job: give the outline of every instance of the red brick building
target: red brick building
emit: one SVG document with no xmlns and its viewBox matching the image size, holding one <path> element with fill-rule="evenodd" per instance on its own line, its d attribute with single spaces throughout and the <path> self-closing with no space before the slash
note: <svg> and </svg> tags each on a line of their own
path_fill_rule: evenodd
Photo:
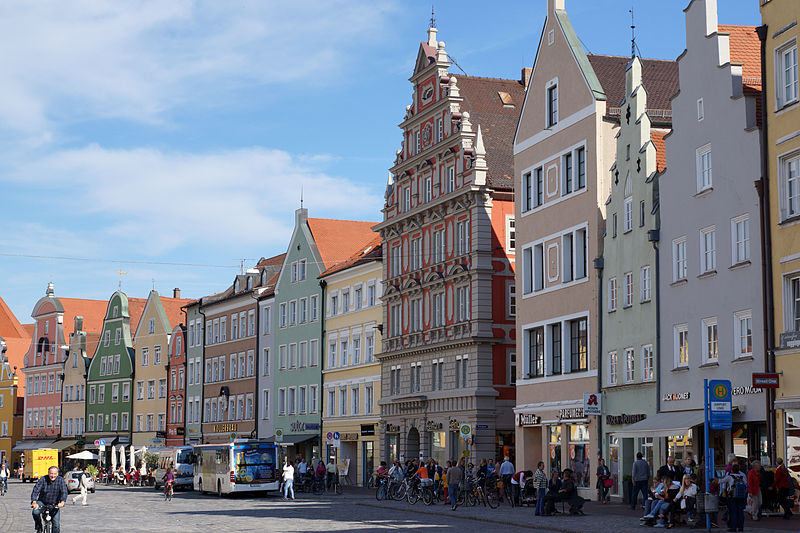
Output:
<svg viewBox="0 0 800 533">
<path fill-rule="evenodd" d="M 166 446 L 177 446 L 185 444 L 185 428 L 184 424 L 185 416 L 186 365 L 186 327 L 180 324 L 174 328 L 170 337 L 167 371 L 168 375 L 168 394 L 166 440 Z"/>
</svg>

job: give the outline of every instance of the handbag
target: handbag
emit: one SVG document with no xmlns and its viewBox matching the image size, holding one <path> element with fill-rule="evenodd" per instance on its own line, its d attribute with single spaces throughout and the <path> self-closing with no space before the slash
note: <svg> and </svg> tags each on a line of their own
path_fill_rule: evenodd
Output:
<svg viewBox="0 0 800 533">
<path fill-rule="evenodd" d="M 609 488 L 613 487 L 614 482 L 613 479 L 609 478 L 607 478 L 603 480 L 603 487 L 605 488 Z"/>
</svg>

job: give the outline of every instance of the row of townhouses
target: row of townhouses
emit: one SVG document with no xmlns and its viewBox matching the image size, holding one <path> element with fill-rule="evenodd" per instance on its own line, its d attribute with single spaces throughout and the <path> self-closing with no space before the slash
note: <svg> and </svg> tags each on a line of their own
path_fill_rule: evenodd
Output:
<svg viewBox="0 0 800 533">
<path fill-rule="evenodd" d="M 65 449 L 92 445 L 96 440 L 149 447 L 258 438 L 281 441 L 290 455 L 336 457 L 356 483 L 364 483 L 380 459 L 512 458 L 518 468 L 573 469 L 584 497 L 594 497 L 596 460 L 605 457 L 615 483 L 611 493 L 620 497 L 638 451 L 656 468 L 669 454 L 681 461 L 702 457 L 704 380 L 719 378 L 733 381 L 733 428 L 709 434 L 718 464 L 730 453 L 800 463 L 800 268 L 800 109 L 797 56 L 799 4 L 791 0 L 760 0 L 762 26 L 719 25 L 716 0 L 691 0 L 685 10 L 686 49 L 676 60 L 644 59 L 635 54 L 616 56 L 587 54 L 561 0 L 550 0 L 533 67 L 523 69 L 518 80 L 457 75 L 433 25 L 419 46 L 411 77 L 412 97 L 399 125 L 402 135 L 386 188 L 381 220 L 375 223 L 312 218 L 300 207 L 286 253 L 263 260 L 235 277 L 228 289 L 192 301 L 153 293 L 140 301 L 117 291 L 107 302 L 56 298 L 51 284 L 33 311 L 34 325 L 20 325 L 0 299 L 0 333 L 8 347 L 0 385 L 3 432 L 23 431 L 14 451 L 46 444 Z M 752 373 L 779 373 L 778 389 L 752 387 Z M 603 416 L 584 413 L 585 393 L 597 395 Z"/>
</svg>

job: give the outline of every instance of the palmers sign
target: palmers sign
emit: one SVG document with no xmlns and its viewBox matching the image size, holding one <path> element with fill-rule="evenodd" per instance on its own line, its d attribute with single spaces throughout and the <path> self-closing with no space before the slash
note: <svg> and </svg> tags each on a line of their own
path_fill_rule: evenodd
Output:
<svg viewBox="0 0 800 533">
<path fill-rule="evenodd" d="M 606 415 L 606 423 L 610 425 L 626 425 L 635 423 L 643 420 L 647 418 L 646 414 L 623 414 L 619 415 Z"/>
</svg>

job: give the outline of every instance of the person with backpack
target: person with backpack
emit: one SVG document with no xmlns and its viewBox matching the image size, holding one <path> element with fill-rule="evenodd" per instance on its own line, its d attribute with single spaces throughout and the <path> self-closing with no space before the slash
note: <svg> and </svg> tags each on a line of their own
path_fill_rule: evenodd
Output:
<svg viewBox="0 0 800 533">
<path fill-rule="evenodd" d="M 746 477 L 740 470 L 739 463 L 735 462 L 731 466 L 731 471 L 721 480 L 720 484 L 721 490 L 727 495 L 728 515 L 728 531 L 743 531 L 744 523 L 744 511 L 748 494 Z"/>
<path fill-rule="evenodd" d="M 0 495 L 5 495 L 7 491 L 7 482 L 10 475 L 10 471 L 6 462 L 0 462 Z"/>
</svg>

